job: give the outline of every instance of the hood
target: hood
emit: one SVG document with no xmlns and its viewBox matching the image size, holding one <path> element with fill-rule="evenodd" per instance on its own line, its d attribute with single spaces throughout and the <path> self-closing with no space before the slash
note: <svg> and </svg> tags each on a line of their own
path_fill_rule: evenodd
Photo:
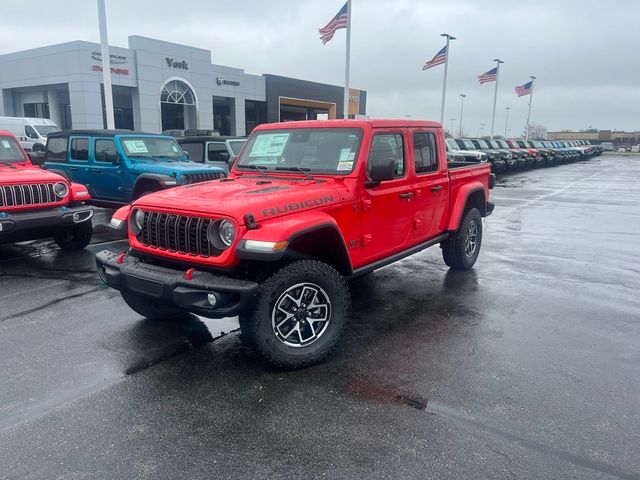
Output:
<svg viewBox="0 0 640 480">
<path fill-rule="evenodd" d="M 0 185 L 6 185 L 20 183 L 42 183 L 65 182 L 64 178 L 57 174 L 29 164 L 8 164 L 0 162 Z"/>
<path fill-rule="evenodd" d="M 202 164 L 191 161 L 166 161 L 149 159 L 143 157 L 131 162 L 130 170 L 137 173 L 152 173 L 178 177 L 183 174 L 188 173 L 224 173 L 223 169 L 209 165 Z"/>
<path fill-rule="evenodd" d="M 267 179 L 254 176 L 243 176 L 172 188 L 147 195 L 135 202 L 134 206 L 151 208 L 165 211 L 182 210 L 189 212 L 226 216 L 235 218 L 240 224 L 244 224 L 244 215 L 251 214 L 258 221 L 280 217 L 288 214 L 322 207 L 345 200 L 348 192 L 343 183 L 331 179 L 317 183 L 313 181 L 292 177 L 292 180 L 271 177 Z"/>
</svg>

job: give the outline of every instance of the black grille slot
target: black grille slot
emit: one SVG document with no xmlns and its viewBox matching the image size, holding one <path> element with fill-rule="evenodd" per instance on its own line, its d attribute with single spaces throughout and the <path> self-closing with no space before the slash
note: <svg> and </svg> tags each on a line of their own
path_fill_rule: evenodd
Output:
<svg viewBox="0 0 640 480">
<path fill-rule="evenodd" d="M 31 184 L 9 185 L 0 187 L 0 207 L 39 205 L 44 205 L 56 203 L 60 200 L 54 193 L 53 183 L 48 184 Z"/>
<path fill-rule="evenodd" d="M 183 183 L 188 184 L 192 184 L 197 183 L 214 180 L 227 176 L 223 173 L 215 173 L 196 173 L 185 175 Z"/>
<path fill-rule="evenodd" d="M 143 227 L 138 237 L 139 241 L 144 245 L 168 251 L 205 257 L 220 255 L 220 252 L 210 245 L 207 234 L 209 226 L 213 223 L 212 219 L 191 216 L 154 212 L 145 212 Z"/>
</svg>

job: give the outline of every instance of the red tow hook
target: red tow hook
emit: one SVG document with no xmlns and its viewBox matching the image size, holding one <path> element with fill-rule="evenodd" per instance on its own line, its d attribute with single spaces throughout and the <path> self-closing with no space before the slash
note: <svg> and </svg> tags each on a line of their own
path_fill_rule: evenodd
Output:
<svg viewBox="0 0 640 480">
<path fill-rule="evenodd" d="M 117 264 L 123 264 L 124 262 L 124 260 L 128 253 L 124 252 L 120 254 L 119 254 L 117 258 Z"/>
<path fill-rule="evenodd" d="M 189 268 L 185 273 L 185 279 L 189 281 L 192 280 L 193 274 L 195 271 L 195 269 L 193 268 Z"/>
</svg>

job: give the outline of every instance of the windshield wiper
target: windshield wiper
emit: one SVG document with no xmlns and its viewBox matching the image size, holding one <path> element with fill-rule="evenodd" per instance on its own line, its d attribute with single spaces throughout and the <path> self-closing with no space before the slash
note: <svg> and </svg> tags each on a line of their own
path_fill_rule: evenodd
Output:
<svg viewBox="0 0 640 480">
<path fill-rule="evenodd" d="M 308 173 L 311 169 L 310 168 L 296 167 L 275 167 L 275 170 L 284 171 L 296 171 L 302 173 L 306 178 L 307 179 L 315 181 L 316 180 L 313 176 Z"/>
<path fill-rule="evenodd" d="M 269 168 L 263 165 L 247 164 L 249 165 L 236 165 L 236 168 L 243 168 L 259 170 L 257 171 L 260 172 L 261 176 L 269 178 L 268 177 L 267 173 L 268 169 Z"/>
</svg>

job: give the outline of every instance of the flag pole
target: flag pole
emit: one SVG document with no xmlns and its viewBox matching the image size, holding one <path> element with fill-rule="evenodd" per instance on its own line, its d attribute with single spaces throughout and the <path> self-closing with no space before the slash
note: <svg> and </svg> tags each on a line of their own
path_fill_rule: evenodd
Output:
<svg viewBox="0 0 640 480">
<path fill-rule="evenodd" d="M 533 91 L 534 81 L 537 78 L 534 76 L 530 76 L 531 80 L 531 85 L 530 98 L 528 112 L 526 130 L 525 140 L 529 141 L 530 131 L 530 124 L 531 108 L 533 95 Z"/>
<path fill-rule="evenodd" d="M 105 4 L 104 0 L 97 0 L 101 50 L 102 67 L 104 95 L 104 102 L 106 118 L 107 129 L 115 129 L 113 102 L 113 97 L 111 77 L 111 67 L 109 50 L 108 46 L 107 27 L 106 23 Z"/>
<path fill-rule="evenodd" d="M 446 37 L 446 52 L 444 72 L 442 93 L 441 108 L 440 123 L 443 124 L 444 119 L 444 115 L 446 92 L 447 76 L 448 72 L 449 50 L 450 40 L 454 40 L 457 38 L 446 33 L 441 34 L 441 36 Z"/>
<path fill-rule="evenodd" d="M 343 118 L 348 119 L 349 117 L 349 100 L 350 96 L 349 85 L 350 61 L 350 54 L 351 32 L 351 0 L 347 0 L 347 21 L 346 44 L 346 52 L 345 75 L 344 100 L 344 109 Z"/>
<path fill-rule="evenodd" d="M 496 79 L 495 84 L 494 97 L 492 117 L 490 137 L 492 140 L 494 136 L 495 119 L 497 101 L 498 87 L 500 67 L 500 64 L 505 63 L 499 59 L 494 59 L 495 62 L 497 62 L 496 73 Z"/>
</svg>

